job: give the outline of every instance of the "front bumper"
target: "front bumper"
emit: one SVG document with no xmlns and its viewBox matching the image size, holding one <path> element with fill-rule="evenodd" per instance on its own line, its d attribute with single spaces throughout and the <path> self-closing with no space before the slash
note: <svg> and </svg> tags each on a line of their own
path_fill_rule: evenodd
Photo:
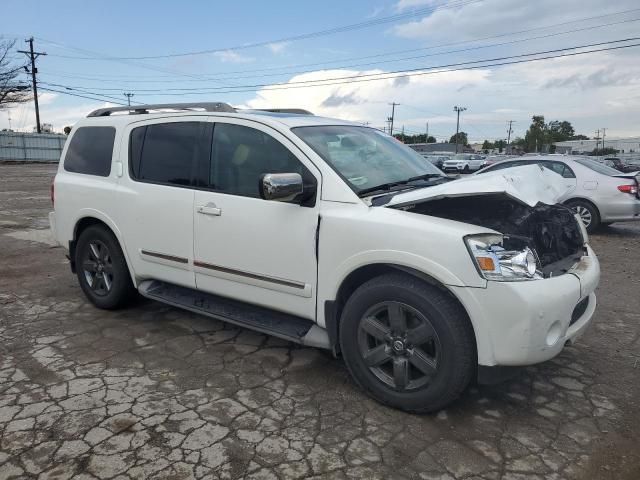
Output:
<svg viewBox="0 0 640 480">
<path fill-rule="evenodd" d="M 587 253 L 567 274 L 542 280 L 515 282 L 487 282 L 487 288 L 450 287 L 464 305 L 474 326 L 478 347 L 478 361 L 480 366 L 524 366 L 548 360 L 560 353 L 566 343 L 574 341 L 582 335 L 591 321 L 596 307 L 595 290 L 599 281 L 600 271 L 598 259 L 588 246 Z"/>
</svg>

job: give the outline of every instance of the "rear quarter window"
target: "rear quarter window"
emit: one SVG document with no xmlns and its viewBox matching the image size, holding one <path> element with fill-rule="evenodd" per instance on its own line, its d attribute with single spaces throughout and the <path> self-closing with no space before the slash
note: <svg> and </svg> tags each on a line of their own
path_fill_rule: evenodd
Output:
<svg viewBox="0 0 640 480">
<path fill-rule="evenodd" d="M 64 169 L 69 172 L 76 173 L 107 177 L 110 174 L 115 134 L 115 127 L 80 127 L 75 132 L 70 141 L 64 160 Z"/>
</svg>

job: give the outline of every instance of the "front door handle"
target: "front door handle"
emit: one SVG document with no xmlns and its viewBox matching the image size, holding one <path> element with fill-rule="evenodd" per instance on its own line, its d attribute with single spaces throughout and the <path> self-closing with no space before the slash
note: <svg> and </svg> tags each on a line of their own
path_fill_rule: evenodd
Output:
<svg viewBox="0 0 640 480">
<path fill-rule="evenodd" d="M 221 216 L 221 209 L 216 206 L 213 202 L 210 202 L 205 205 L 199 206 L 197 208 L 197 213 L 204 214 L 204 215 Z"/>
</svg>

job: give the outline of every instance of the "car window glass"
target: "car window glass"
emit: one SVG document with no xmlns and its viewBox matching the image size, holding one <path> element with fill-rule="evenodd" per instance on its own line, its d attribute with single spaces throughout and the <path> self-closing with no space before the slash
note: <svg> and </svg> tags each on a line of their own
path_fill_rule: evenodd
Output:
<svg viewBox="0 0 640 480">
<path fill-rule="evenodd" d="M 76 130 L 71 139 L 65 156 L 64 165 L 64 169 L 69 172 L 86 174 L 106 177 L 110 175 L 115 133 L 115 128 L 111 127 L 81 127 Z"/>
<path fill-rule="evenodd" d="M 259 183 L 261 175 L 268 173 L 299 173 L 303 178 L 305 185 L 316 183 L 313 176 L 295 156 L 285 146 L 268 134 L 253 128 L 232 124 L 216 123 L 214 127 L 212 157 L 209 186 L 219 192 L 259 198 Z"/>
<path fill-rule="evenodd" d="M 586 158 L 574 158 L 574 161 L 596 172 L 604 175 L 611 176 L 620 174 L 620 172 L 612 168 L 590 159 Z"/>
<path fill-rule="evenodd" d="M 133 178 L 147 182 L 186 186 L 194 185 L 194 169 L 199 159 L 206 161 L 209 152 L 208 137 L 204 134 L 207 126 L 206 122 L 173 122 L 171 123 L 155 124 L 136 128 L 132 131 L 130 140 L 131 173 Z"/>
</svg>

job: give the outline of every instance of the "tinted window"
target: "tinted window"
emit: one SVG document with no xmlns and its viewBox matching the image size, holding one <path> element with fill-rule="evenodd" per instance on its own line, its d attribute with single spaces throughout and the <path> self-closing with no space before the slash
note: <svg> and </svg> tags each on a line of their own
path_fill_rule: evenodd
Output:
<svg viewBox="0 0 640 480">
<path fill-rule="evenodd" d="M 67 151 L 64 162 L 64 170 L 71 172 L 108 177 L 110 173 L 115 133 L 115 128 L 111 127 L 81 127 L 76 130 L 71 139 Z"/>
<path fill-rule="evenodd" d="M 212 163 L 210 171 L 210 187 L 217 191 L 232 194 L 253 197 L 259 197 L 259 182 L 261 174 L 270 173 L 298 173 L 302 175 L 305 185 L 316 183 L 313 176 L 286 147 L 269 135 L 253 128 L 231 124 L 215 123 L 213 139 Z"/>
<path fill-rule="evenodd" d="M 199 164 L 206 164 L 209 153 L 209 145 L 207 133 L 208 124 L 204 122 L 176 122 L 150 125 L 133 129 L 130 138 L 130 164 L 131 174 L 134 179 L 148 182 L 186 186 L 195 186 L 199 184 L 196 171 Z"/>
<path fill-rule="evenodd" d="M 575 178 L 575 174 L 573 172 L 566 164 L 559 162 L 546 161 L 541 163 L 543 166 L 557 173 L 565 178 Z"/>
<path fill-rule="evenodd" d="M 612 168 L 595 161 L 585 158 L 574 158 L 574 161 L 598 173 L 605 175 L 611 176 L 620 174 L 620 172 Z"/>
</svg>

